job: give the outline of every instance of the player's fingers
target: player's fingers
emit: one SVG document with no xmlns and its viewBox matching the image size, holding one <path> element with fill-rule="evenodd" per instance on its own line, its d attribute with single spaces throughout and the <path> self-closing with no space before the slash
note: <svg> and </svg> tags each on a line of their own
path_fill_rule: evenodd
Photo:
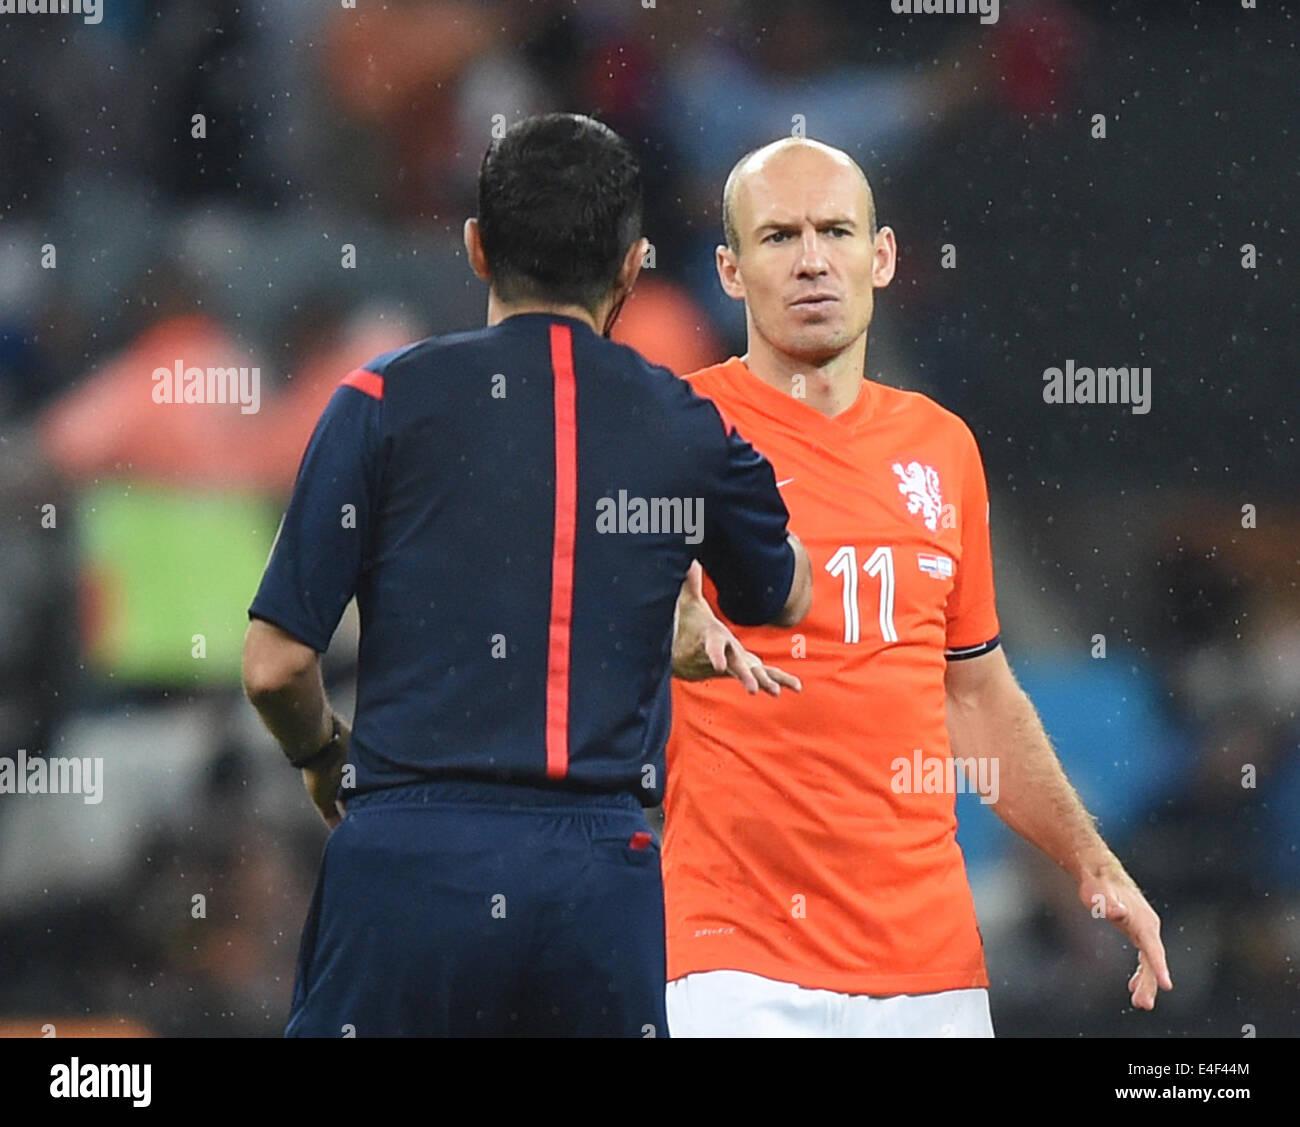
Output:
<svg viewBox="0 0 1300 1127">
<path fill-rule="evenodd" d="M 739 645 L 730 646 L 728 651 L 729 655 L 728 670 L 742 685 L 749 694 L 757 694 L 759 690 L 759 684 L 755 676 L 753 658 Z"/>
<path fill-rule="evenodd" d="M 1132 1003 L 1135 1007 L 1147 1010 L 1153 1009 L 1156 991 L 1156 983 L 1154 974 L 1142 960 L 1136 976 L 1137 980 L 1136 986 L 1132 990 Z"/>
<path fill-rule="evenodd" d="M 1135 973 L 1130 982 L 1129 988 L 1131 1005 L 1136 1008 L 1143 1008 L 1141 1005 L 1141 987 L 1142 973 L 1140 968 Z"/>
<path fill-rule="evenodd" d="M 726 634 L 720 631 L 709 631 L 704 637 L 704 649 L 707 656 L 715 673 L 724 675 L 728 670 L 728 644 L 729 640 Z"/>
<path fill-rule="evenodd" d="M 1173 990 L 1172 978 L 1168 969 L 1165 950 L 1157 931 L 1152 931 L 1140 937 L 1139 948 L 1142 956 L 1150 967 L 1154 979 L 1163 989 Z"/>
<path fill-rule="evenodd" d="M 702 587 L 702 567 L 698 560 L 692 562 L 688 570 L 684 585 L 689 595 L 703 598 Z"/>
<path fill-rule="evenodd" d="M 766 671 L 773 681 L 796 692 L 801 692 L 802 684 L 799 678 L 776 667 L 770 666 L 764 666 Z"/>
<path fill-rule="evenodd" d="M 766 693 L 773 696 L 779 696 L 781 691 L 781 685 L 772 675 L 772 669 L 751 657 L 751 670 L 761 690 Z"/>
</svg>

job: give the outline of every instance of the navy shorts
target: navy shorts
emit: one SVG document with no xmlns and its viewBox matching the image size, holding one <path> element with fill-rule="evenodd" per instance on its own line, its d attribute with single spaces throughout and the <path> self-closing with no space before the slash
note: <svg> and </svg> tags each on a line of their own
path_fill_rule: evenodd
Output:
<svg viewBox="0 0 1300 1127">
<path fill-rule="evenodd" d="M 443 781 L 393 788 L 352 797 L 346 816 L 327 841 L 300 949 L 287 1036 L 507 1035 L 665 1036 L 665 939 L 659 843 L 634 795 L 592 796 L 500 784 Z"/>
</svg>

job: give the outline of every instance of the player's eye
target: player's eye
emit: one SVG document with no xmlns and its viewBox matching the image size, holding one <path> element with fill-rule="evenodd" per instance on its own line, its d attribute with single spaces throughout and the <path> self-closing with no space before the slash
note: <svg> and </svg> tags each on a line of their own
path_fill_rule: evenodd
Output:
<svg viewBox="0 0 1300 1127">
<path fill-rule="evenodd" d="M 849 236 L 852 232 L 846 228 L 840 227 L 833 227 L 828 230 L 829 234 L 840 236 Z"/>
<path fill-rule="evenodd" d="M 785 241 L 789 236 L 789 232 L 779 231 L 775 231 L 768 234 L 762 241 L 766 243 L 772 242 Z"/>
</svg>

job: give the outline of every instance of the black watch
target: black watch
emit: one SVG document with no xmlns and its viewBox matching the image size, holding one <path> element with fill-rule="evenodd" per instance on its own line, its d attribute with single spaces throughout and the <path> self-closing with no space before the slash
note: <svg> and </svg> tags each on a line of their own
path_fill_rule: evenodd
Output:
<svg viewBox="0 0 1300 1127">
<path fill-rule="evenodd" d="M 332 732 L 328 741 L 319 749 L 305 759 L 296 761 L 291 758 L 289 760 L 290 765 L 296 769 L 311 769 L 316 762 L 336 751 L 341 744 L 342 738 L 342 731 L 339 718 L 337 713 L 332 713 Z"/>
</svg>

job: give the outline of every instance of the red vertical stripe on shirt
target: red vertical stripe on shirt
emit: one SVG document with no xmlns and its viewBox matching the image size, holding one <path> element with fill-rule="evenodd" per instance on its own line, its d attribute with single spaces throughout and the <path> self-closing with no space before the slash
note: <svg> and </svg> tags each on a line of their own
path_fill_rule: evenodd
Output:
<svg viewBox="0 0 1300 1127">
<path fill-rule="evenodd" d="M 554 322 L 550 327 L 550 346 L 554 391 L 555 496 L 550 616 L 548 646 L 546 706 L 546 776 L 556 778 L 567 775 L 569 755 L 568 732 L 570 684 L 570 668 L 577 494 L 576 397 L 571 328 Z"/>
</svg>

